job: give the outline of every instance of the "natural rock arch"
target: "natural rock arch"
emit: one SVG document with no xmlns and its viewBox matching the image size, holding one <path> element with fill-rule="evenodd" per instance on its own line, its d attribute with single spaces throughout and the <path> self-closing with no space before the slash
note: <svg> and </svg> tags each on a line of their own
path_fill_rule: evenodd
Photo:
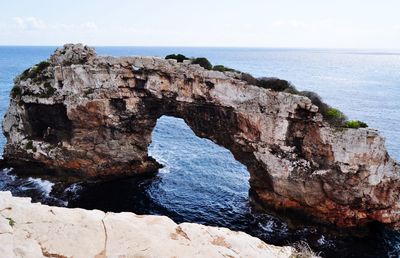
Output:
<svg viewBox="0 0 400 258">
<path fill-rule="evenodd" d="M 26 161 L 38 163 L 50 168 L 75 172 L 83 176 L 100 177 L 140 174 L 157 171 L 158 164 L 148 156 L 147 150 L 157 118 L 167 115 L 183 118 L 198 136 L 205 137 L 230 150 L 238 161 L 246 165 L 249 171 L 251 188 L 263 204 L 300 210 L 311 214 L 320 219 L 342 226 L 353 226 L 375 221 L 391 224 L 399 221 L 399 165 L 387 155 L 383 138 L 373 129 L 335 129 L 324 121 L 316 106 L 306 97 L 282 92 L 276 92 L 251 85 L 234 72 L 225 73 L 206 70 L 196 65 L 177 63 L 173 60 L 148 57 L 98 57 L 93 49 L 79 45 L 67 45 L 53 53 L 48 63 L 43 63 L 26 71 L 16 79 L 11 102 L 3 124 L 7 142 L 4 155 L 7 162 L 16 165 Z"/>
</svg>

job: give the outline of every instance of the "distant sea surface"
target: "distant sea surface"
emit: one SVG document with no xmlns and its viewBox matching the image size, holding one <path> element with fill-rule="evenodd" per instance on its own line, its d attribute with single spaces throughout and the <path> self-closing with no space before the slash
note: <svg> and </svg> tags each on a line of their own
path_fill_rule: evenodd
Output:
<svg viewBox="0 0 400 258">
<path fill-rule="evenodd" d="M 12 168 L 0 172 L 0 190 L 10 190 L 15 195 L 32 197 L 34 201 L 63 206 L 101 209 L 108 211 L 130 211 L 140 214 L 157 214 L 166 215 L 178 222 L 188 221 L 245 231 L 270 243 L 284 245 L 304 240 L 324 257 L 398 257 L 400 253 L 400 234 L 383 228 L 378 228 L 366 237 L 334 236 L 317 227 L 307 226 L 293 229 L 283 220 L 271 214 L 260 214 L 251 207 L 248 197 L 249 185 L 248 180 L 249 176 L 245 167 L 234 159 L 230 152 L 206 139 L 197 138 L 183 120 L 164 116 L 159 119 L 153 133 L 153 140 L 150 146 L 150 154 L 165 166 L 155 178 L 143 180 L 127 179 L 104 183 L 78 183 L 71 185 L 61 193 L 53 191 L 54 182 L 39 178 L 23 178 L 12 174 Z M 250 73 L 256 77 L 277 77 L 288 80 L 300 90 L 309 90 L 317 92 L 327 103 L 342 110 L 349 118 L 364 121 L 371 127 L 378 129 L 386 139 L 386 145 L 392 157 L 400 161 L 400 51 L 312 49 L 215 48 L 127 47 L 95 47 L 98 55 L 126 56 L 130 55 L 163 56 L 173 53 L 181 53 L 190 57 L 206 57 L 214 64 L 221 64 L 241 71 Z M 13 85 L 13 78 L 29 67 L 49 57 L 56 47 L 0 47 L 0 117 L 4 117 L 9 101 L 9 93 Z M 6 139 L 0 135 L 0 156 Z"/>
</svg>

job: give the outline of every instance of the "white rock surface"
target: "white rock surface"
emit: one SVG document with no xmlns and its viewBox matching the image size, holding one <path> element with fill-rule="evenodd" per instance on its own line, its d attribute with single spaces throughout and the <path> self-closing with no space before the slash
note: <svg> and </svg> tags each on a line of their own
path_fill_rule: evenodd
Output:
<svg viewBox="0 0 400 258">
<path fill-rule="evenodd" d="M 242 232 L 236 232 L 223 228 L 212 227 L 189 223 L 177 224 L 167 217 L 146 215 L 142 216 L 131 213 L 106 213 L 96 210 L 73 209 L 47 206 L 39 203 L 31 203 L 30 198 L 13 197 L 10 192 L 0 192 L 0 257 L 4 258 L 23 257 L 72 257 L 76 258 L 103 257 L 152 257 L 156 258 L 169 257 L 247 257 L 251 258 L 262 257 L 289 257 L 296 253 L 292 247 L 279 247 L 267 244 L 259 239 L 248 235 Z"/>
</svg>

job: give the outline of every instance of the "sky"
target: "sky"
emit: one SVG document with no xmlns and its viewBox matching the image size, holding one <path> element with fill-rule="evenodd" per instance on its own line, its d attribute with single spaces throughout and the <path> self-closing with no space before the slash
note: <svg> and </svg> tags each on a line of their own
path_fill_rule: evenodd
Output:
<svg viewBox="0 0 400 258">
<path fill-rule="evenodd" d="M 62 45 L 66 43 L 82 43 L 94 46 L 199 46 L 252 47 L 313 48 L 354 48 L 377 49 L 400 49 L 400 0 L 242 0 L 114 0 L 110 1 L 100 0 L 0 0 L 0 45 Z"/>
</svg>

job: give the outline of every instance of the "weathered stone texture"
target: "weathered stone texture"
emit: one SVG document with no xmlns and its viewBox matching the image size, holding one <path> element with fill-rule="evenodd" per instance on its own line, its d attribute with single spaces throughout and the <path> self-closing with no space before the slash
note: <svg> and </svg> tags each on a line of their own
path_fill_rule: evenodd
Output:
<svg viewBox="0 0 400 258">
<path fill-rule="evenodd" d="M 18 257 L 28 258 L 51 257 L 97 258 L 106 257 L 152 257 L 156 258 L 187 257 L 210 257 L 287 258 L 297 253 L 292 247 L 279 247 L 267 244 L 259 239 L 248 235 L 242 232 L 236 232 L 223 228 L 211 227 L 189 223 L 177 224 L 167 217 L 146 215 L 142 216 L 131 213 L 106 213 L 96 210 L 71 209 L 47 206 L 39 203 L 32 204 L 29 198 L 22 198 L 12 197 L 9 192 L 0 192 L 0 256 L 9 258 Z"/>
<path fill-rule="evenodd" d="M 299 209 L 323 220 L 342 226 L 361 225 L 374 220 L 390 224 L 399 222 L 399 166 L 388 154 L 384 146 L 384 140 L 374 129 L 337 129 L 329 125 L 307 97 L 260 88 L 241 80 L 238 73 L 210 71 L 195 65 L 152 57 L 101 57 L 96 55 L 93 49 L 79 45 L 67 45 L 54 53 L 49 59 L 50 65 L 36 74 L 17 78 L 14 85 L 22 91 L 13 98 L 3 124 L 7 142 L 4 156 L 7 162 L 15 165 L 27 161 L 40 163 L 49 168 L 76 172 L 81 175 L 91 177 L 103 177 L 149 173 L 157 170 L 158 165 L 148 154 L 148 147 L 156 120 L 164 114 L 183 118 L 198 136 L 207 138 L 231 150 L 236 159 L 246 165 L 250 173 L 250 185 L 262 203 L 276 207 Z M 31 141 L 34 148 L 26 148 Z"/>
</svg>

